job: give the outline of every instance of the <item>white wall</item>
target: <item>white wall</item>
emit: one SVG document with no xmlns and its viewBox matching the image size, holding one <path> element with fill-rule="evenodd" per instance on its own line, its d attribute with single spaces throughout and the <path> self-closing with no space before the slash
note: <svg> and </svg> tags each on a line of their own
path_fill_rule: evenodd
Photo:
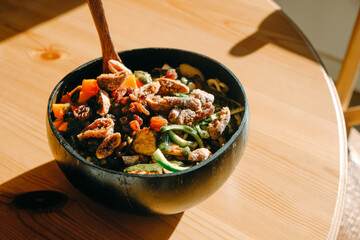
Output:
<svg viewBox="0 0 360 240">
<path fill-rule="evenodd" d="M 346 49 L 358 11 L 360 4 L 360 0 L 273 0 L 279 4 L 285 13 L 295 22 L 308 38 L 315 48 L 320 56 L 330 76 L 335 80 L 337 79 Z M 360 77 L 359 75 L 356 86 L 356 90 L 360 92 Z"/>
</svg>

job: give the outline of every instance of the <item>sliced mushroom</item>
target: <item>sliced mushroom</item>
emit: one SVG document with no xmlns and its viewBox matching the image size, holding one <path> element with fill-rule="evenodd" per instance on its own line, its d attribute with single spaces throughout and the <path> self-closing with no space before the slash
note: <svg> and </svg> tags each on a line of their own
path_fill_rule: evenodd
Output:
<svg viewBox="0 0 360 240">
<path fill-rule="evenodd" d="M 181 73 L 183 76 L 191 78 L 192 77 L 195 75 L 197 75 L 202 79 L 200 80 L 204 80 L 204 77 L 201 71 L 198 69 L 188 64 L 180 64 L 179 68 Z"/>
</svg>

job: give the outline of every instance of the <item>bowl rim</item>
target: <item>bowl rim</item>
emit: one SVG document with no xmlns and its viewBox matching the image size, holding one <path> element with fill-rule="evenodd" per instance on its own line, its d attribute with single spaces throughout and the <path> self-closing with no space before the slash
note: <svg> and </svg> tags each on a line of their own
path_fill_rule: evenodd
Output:
<svg viewBox="0 0 360 240">
<path fill-rule="evenodd" d="M 199 56 L 218 65 L 229 73 L 233 79 L 235 79 L 243 95 L 244 101 L 244 114 L 241 123 L 239 127 L 231 137 L 228 141 L 209 158 L 202 162 L 192 167 L 182 171 L 164 174 L 131 174 L 101 167 L 88 161 L 78 153 L 72 147 L 66 140 L 58 131 L 53 124 L 51 116 L 51 106 L 53 102 L 55 96 L 61 86 L 64 82 L 72 73 L 84 68 L 102 59 L 102 57 L 97 58 L 87 62 L 81 65 L 73 70 L 60 80 L 54 88 L 51 93 L 48 100 L 47 107 L 47 119 L 49 123 L 51 129 L 54 134 L 59 142 L 71 155 L 90 167 L 94 167 L 105 172 L 113 174 L 119 174 L 125 176 L 141 178 L 161 178 L 172 177 L 185 174 L 190 173 L 208 164 L 213 161 L 217 158 L 227 149 L 228 149 L 242 131 L 249 116 L 249 108 L 246 95 L 243 87 L 241 83 L 234 73 L 224 65 L 216 60 L 205 55 L 191 51 L 182 49 L 172 48 L 146 47 L 148 48 L 136 48 L 117 52 L 120 54 L 125 52 L 129 52 L 149 50 L 176 51 Z"/>
</svg>

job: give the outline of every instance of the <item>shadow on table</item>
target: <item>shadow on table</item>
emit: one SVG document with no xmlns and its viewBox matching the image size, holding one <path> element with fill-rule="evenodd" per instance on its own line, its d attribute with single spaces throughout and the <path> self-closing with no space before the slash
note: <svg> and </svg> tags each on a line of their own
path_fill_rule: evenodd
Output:
<svg viewBox="0 0 360 240">
<path fill-rule="evenodd" d="M 63 175 L 55 161 L 50 162 L 33 169 L 0 185 L 0 212 L 2 216 L 0 219 L 0 236 L 6 236 L 10 239 L 16 238 L 27 239 L 36 239 L 40 238 L 55 239 L 158 239 L 169 239 L 180 221 L 182 217 L 183 213 L 165 216 L 142 216 L 126 214 L 106 208 L 94 202 L 83 195 L 72 186 Z M 62 193 L 66 193 L 65 201 L 61 204 L 57 204 L 56 207 L 43 209 L 41 208 L 24 209 L 15 205 L 13 199 L 23 193 L 40 190 L 50 190 Z M 32 203 L 36 205 L 46 200 L 46 196 L 35 199 Z"/>
<path fill-rule="evenodd" d="M 259 26 L 257 31 L 251 35 L 242 40 L 233 46 L 230 50 L 230 54 L 236 56 L 242 57 L 252 53 L 258 50 L 264 46 L 268 44 L 273 44 L 310 59 L 315 61 L 314 55 L 308 47 L 304 47 L 304 42 L 308 42 L 306 38 L 298 28 L 288 17 L 283 11 L 277 10 L 272 13 L 263 20 Z"/>
<path fill-rule="evenodd" d="M 0 42 L 12 36 L 25 31 L 30 28 L 43 22 L 49 20 L 70 10 L 80 5 L 85 3 L 85 0 L 16 0 L 0 0 Z"/>
</svg>

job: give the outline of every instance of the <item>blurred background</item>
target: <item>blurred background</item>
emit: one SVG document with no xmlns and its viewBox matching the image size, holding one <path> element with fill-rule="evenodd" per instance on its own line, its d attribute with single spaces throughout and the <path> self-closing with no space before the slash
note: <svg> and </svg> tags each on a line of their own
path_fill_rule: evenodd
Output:
<svg viewBox="0 0 360 240">
<path fill-rule="evenodd" d="M 275 2 L 279 4 L 283 10 L 296 24 L 305 34 L 313 45 L 324 64 L 329 75 L 336 81 L 338 76 L 343 58 L 345 54 L 346 50 L 356 18 L 360 4 L 360 0 L 304 0 L 300 1 L 296 0 L 275 0 Z M 360 94 L 360 77 L 359 75 L 356 85 L 356 91 Z"/>
</svg>

